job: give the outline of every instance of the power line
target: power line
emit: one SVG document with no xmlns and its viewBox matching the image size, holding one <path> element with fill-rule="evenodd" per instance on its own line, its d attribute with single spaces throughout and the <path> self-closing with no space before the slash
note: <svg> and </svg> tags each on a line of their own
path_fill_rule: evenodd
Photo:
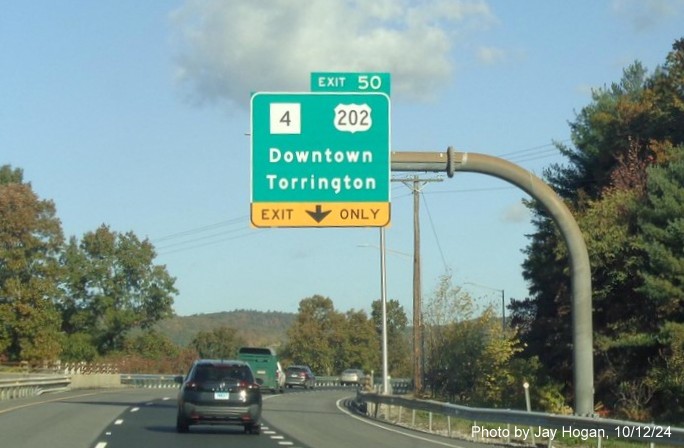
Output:
<svg viewBox="0 0 684 448">
<path fill-rule="evenodd" d="M 431 226 L 432 231 L 436 241 L 437 245 L 442 261 L 444 265 L 445 271 L 447 274 L 449 272 L 449 268 L 445 257 L 442 248 L 430 211 L 426 198 L 423 192 L 424 191 L 420 191 L 421 196 L 423 197 L 423 201 L 425 205 L 426 210 Z"/>
<path fill-rule="evenodd" d="M 213 245 L 227 241 L 255 236 L 261 234 L 265 229 L 256 230 L 250 232 L 235 236 L 209 241 L 201 244 L 197 244 L 190 247 L 180 248 L 168 251 L 163 251 L 157 255 L 161 256 L 190 250 L 208 246 Z"/>
<path fill-rule="evenodd" d="M 190 229 L 163 236 L 152 240 L 153 243 L 157 243 L 163 241 L 175 239 L 190 235 L 207 231 L 226 226 L 232 225 L 243 222 L 249 216 L 244 215 L 229 220 Z"/>
<path fill-rule="evenodd" d="M 150 240 L 155 245 L 159 255 L 165 255 L 194 249 L 216 244 L 227 241 L 249 237 L 262 233 L 263 229 L 251 229 L 247 228 L 248 220 L 248 215 L 243 215 L 228 220 L 184 230 Z"/>
<path fill-rule="evenodd" d="M 564 139 L 566 140 L 555 141 L 551 143 L 540 145 L 496 155 L 497 157 L 502 158 L 514 163 L 523 163 L 561 155 L 558 145 L 572 141 L 569 139 Z"/>
<path fill-rule="evenodd" d="M 503 190 L 518 189 L 513 186 L 504 186 L 502 187 L 489 187 L 483 188 L 461 189 L 449 190 L 433 191 L 422 193 L 425 194 L 431 195 L 434 194 L 459 193 L 483 192 L 490 191 L 498 191 Z"/>
<path fill-rule="evenodd" d="M 503 158 L 507 158 L 512 156 L 514 157 L 519 155 L 523 155 L 527 154 L 531 152 L 537 152 L 541 149 L 552 147 L 556 147 L 554 143 L 546 143 L 548 144 L 539 145 L 531 147 L 525 149 L 517 150 L 498 155 L 498 157 Z"/>
<path fill-rule="evenodd" d="M 245 228 L 241 227 L 223 232 L 202 236 L 195 238 L 183 241 L 164 244 L 159 247 L 160 250 L 163 250 L 174 247 L 202 241 L 218 237 L 221 237 L 246 230 Z"/>
<path fill-rule="evenodd" d="M 518 157 L 527 156 L 533 153 L 537 153 L 541 150 L 549 151 L 545 148 L 551 148 L 558 153 L 557 144 L 565 143 L 571 141 L 571 139 L 567 139 L 559 141 L 535 146 L 519 150 L 517 150 L 498 155 L 496 157 L 505 158 L 514 158 Z"/>
</svg>

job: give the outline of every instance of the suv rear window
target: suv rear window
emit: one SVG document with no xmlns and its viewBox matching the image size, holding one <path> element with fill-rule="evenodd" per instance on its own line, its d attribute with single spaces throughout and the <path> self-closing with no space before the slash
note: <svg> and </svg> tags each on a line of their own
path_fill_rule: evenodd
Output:
<svg viewBox="0 0 684 448">
<path fill-rule="evenodd" d="M 254 382 L 251 370 L 246 366 L 238 365 L 204 364 L 198 364 L 193 374 L 193 379 L 196 381 L 244 381 L 252 383 Z"/>
</svg>

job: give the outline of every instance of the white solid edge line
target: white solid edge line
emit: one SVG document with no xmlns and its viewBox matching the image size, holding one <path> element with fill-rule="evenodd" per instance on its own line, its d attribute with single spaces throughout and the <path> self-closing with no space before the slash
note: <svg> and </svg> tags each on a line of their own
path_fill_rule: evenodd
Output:
<svg viewBox="0 0 684 448">
<path fill-rule="evenodd" d="M 466 448 L 460 445 L 451 444 L 439 441 L 434 440 L 424 437 L 399 430 L 394 428 L 390 428 L 380 424 L 358 416 L 353 414 L 342 406 L 341 407 L 341 402 L 349 398 L 341 398 L 336 403 L 337 408 L 342 412 L 351 417 L 365 423 L 369 425 L 374 426 L 387 431 L 392 432 L 412 438 L 423 441 L 439 445 L 456 448 Z"/>
</svg>

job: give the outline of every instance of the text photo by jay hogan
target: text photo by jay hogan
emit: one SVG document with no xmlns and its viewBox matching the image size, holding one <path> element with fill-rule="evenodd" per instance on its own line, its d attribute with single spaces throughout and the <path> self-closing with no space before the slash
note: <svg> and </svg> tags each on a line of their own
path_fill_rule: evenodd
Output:
<svg viewBox="0 0 684 448">
<path fill-rule="evenodd" d="M 574 438 L 585 440 L 597 438 L 600 439 L 608 439 L 612 434 L 617 438 L 667 438 L 671 436 L 671 430 L 670 426 L 647 425 L 642 426 L 618 426 L 612 429 L 611 433 L 602 428 L 575 428 L 571 426 L 564 426 L 560 428 L 545 428 L 538 426 L 521 427 L 517 426 L 495 427 L 473 426 L 471 429 L 471 437 L 476 438 L 530 440 L 539 438 L 542 439 L 554 440 L 557 438 Z"/>
</svg>

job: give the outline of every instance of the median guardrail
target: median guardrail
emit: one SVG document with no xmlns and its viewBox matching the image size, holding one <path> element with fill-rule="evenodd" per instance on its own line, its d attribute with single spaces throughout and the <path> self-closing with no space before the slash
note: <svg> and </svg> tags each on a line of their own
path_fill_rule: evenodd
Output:
<svg viewBox="0 0 684 448">
<path fill-rule="evenodd" d="M 469 438 L 479 440 L 489 439 L 521 442 L 534 445 L 540 439 L 548 440 L 550 447 L 552 441 L 558 438 L 574 438 L 584 440 L 596 440 L 599 447 L 602 440 L 639 440 L 648 442 L 652 445 L 684 446 L 684 428 L 675 427 L 670 425 L 652 424 L 595 417 L 561 415 L 513 410 L 478 408 L 457 405 L 429 400 L 421 400 L 404 397 L 358 391 L 355 403 L 358 409 L 372 417 L 391 421 L 392 407 L 397 407 L 397 415 L 401 416 L 402 408 L 427 413 L 428 419 L 428 431 L 432 431 L 433 413 L 447 417 L 448 436 L 451 436 L 451 417 L 472 421 L 470 433 L 465 435 Z M 493 423 L 505 424 L 499 427 Z M 415 421 L 415 413 L 411 420 Z"/>
<path fill-rule="evenodd" d="M 120 374 L 120 380 L 122 385 L 133 387 L 148 388 L 176 388 L 180 385 L 176 381 L 178 375 L 142 374 Z M 316 379 L 315 387 L 323 388 L 342 387 L 353 389 L 359 386 L 353 385 L 341 386 L 339 376 L 318 376 Z M 394 379 L 389 382 L 393 392 L 397 394 L 408 393 L 411 389 L 411 381 L 407 379 Z"/>
<path fill-rule="evenodd" d="M 4 400 L 39 395 L 49 392 L 55 392 L 67 390 L 72 386 L 76 388 L 81 387 L 102 387 L 103 382 L 91 382 L 84 386 L 82 381 L 75 381 L 72 385 L 72 375 L 48 375 L 44 376 L 24 375 L 17 375 L 4 378 L 0 375 L 0 400 Z M 179 384 L 175 381 L 178 375 L 160 374 L 119 374 L 120 385 L 124 386 L 142 388 L 178 388 Z M 316 382 L 316 387 L 326 388 L 343 387 L 352 389 L 359 386 L 341 386 L 339 376 L 318 376 Z M 395 393 L 406 393 L 410 388 L 410 380 L 397 379 L 390 382 Z M 76 375 L 76 379 L 98 377 L 97 373 L 87 375 Z M 115 386 L 109 378 L 106 387 Z"/>
<path fill-rule="evenodd" d="M 411 379 L 401 378 L 389 379 L 391 393 L 397 395 L 406 394 L 411 392 L 413 388 L 412 381 Z M 316 387 L 334 387 L 353 388 L 357 388 L 360 386 L 354 384 L 342 385 L 339 376 L 316 376 Z M 372 388 L 377 390 L 382 386 L 379 378 L 375 378 Z"/>
<path fill-rule="evenodd" d="M 176 381 L 177 375 L 139 374 L 121 374 L 120 376 L 122 385 L 141 388 L 178 388 L 180 384 Z"/>
<path fill-rule="evenodd" d="M 37 376 L 0 378 L 0 400 L 6 400 L 41 395 L 45 393 L 63 391 L 69 389 L 71 381 L 69 376 L 58 375 L 56 376 Z"/>
</svg>

